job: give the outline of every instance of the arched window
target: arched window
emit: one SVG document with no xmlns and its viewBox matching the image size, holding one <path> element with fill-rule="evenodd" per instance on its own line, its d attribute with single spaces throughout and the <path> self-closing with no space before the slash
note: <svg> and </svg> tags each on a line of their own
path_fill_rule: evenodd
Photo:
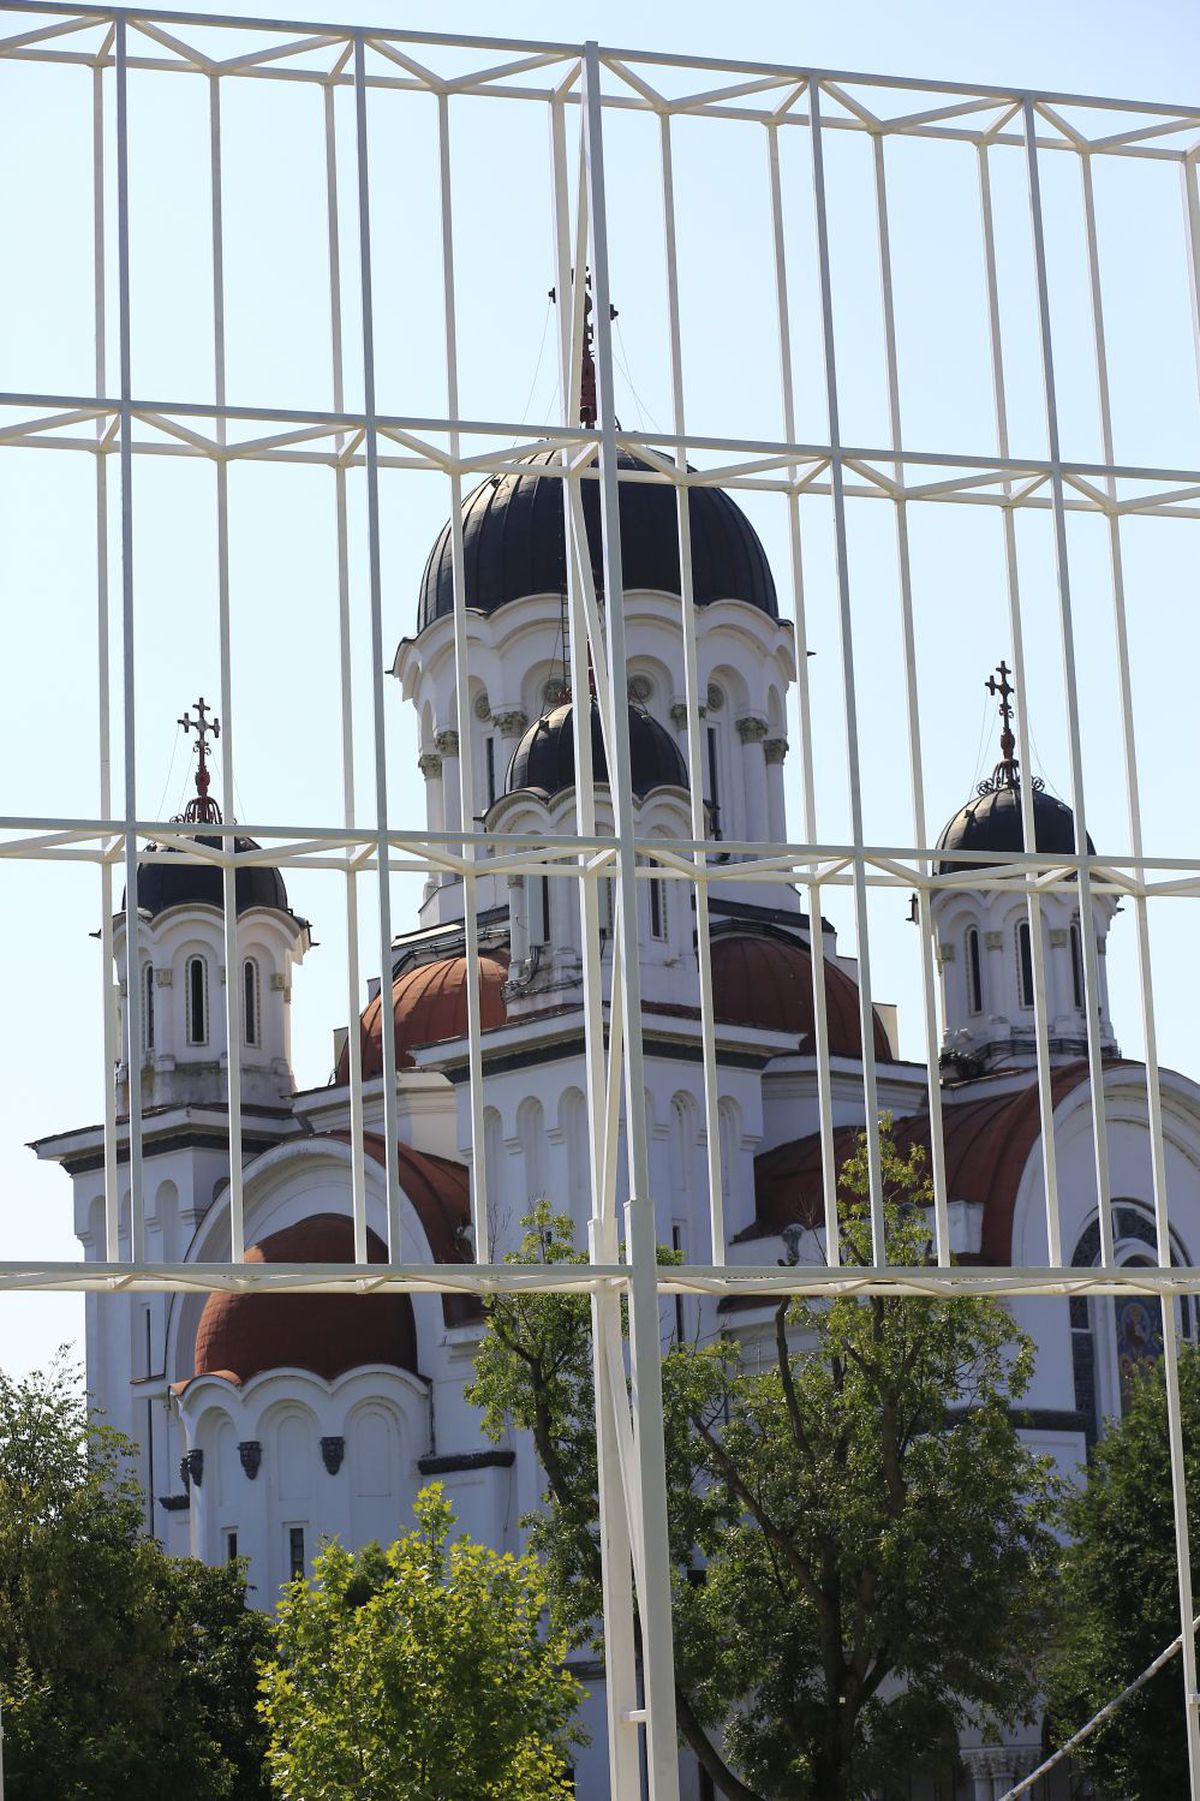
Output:
<svg viewBox="0 0 1200 1801">
<path fill-rule="evenodd" d="M 1070 942 L 1073 990 L 1073 1002 L 1076 1009 L 1083 1010 L 1085 1002 L 1085 987 L 1081 931 L 1079 921 L 1073 921 L 1070 928 Z"/>
<path fill-rule="evenodd" d="M 243 1040 L 248 1047 L 258 1047 L 261 1041 L 260 988 L 258 965 L 253 958 L 246 958 L 243 965 Z"/>
<path fill-rule="evenodd" d="M 153 1051 L 155 1044 L 154 993 L 154 970 L 152 964 L 146 964 L 144 974 L 142 1032 L 143 1046 L 146 1051 Z"/>
<path fill-rule="evenodd" d="M 1017 978 L 1019 1004 L 1024 1008 L 1032 1008 L 1034 1004 L 1034 981 L 1030 927 L 1028 920 L 1020 921 L 1016 930 Z"/>
<path fill-rule="evenodd" d="M 189 958 L 186 967 L 186 1030 L 187 1042 L 191 1045 L 205 1045 L 208 1040 L 207 995 L 207 974 L 205 960 L 200 955 Z"/>
<path fill-rule="evenodd" d="M 965 956 L 968 1012 L 974 1015 L 980 1014 L 983 1009 L 982 984 L 979 932 L 974 926 L 966 931 L 965 946 Z"/>
</svg>

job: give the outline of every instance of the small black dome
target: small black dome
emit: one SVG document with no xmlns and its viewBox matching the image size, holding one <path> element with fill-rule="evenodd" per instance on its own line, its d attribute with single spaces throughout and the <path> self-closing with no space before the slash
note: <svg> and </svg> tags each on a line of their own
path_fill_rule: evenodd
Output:
<svg viewBox="0 0 1200 1801">
<path fill-rule="evenodd" d="M 204 904 L 223 909 L 223 883 L 221 870 L 217 865 L 179 862 L 141 865 L 138 872 L 138 906 L 153 917 L 174 906 Z M 236 906 L 239 914 L 256 907 L 265 907 L 284 912 L 290 911 L 286 891 L 279 869 L 256 865 L 237 869 L 235 879 Z M 259 848 L 255 841 L 240 835 L 234 839 L 235 851 L 242 852 Z M 196 843 L 220 848 L 220 836 L 198 834 Z M 175 845 L 149 844 L 147 850 L 170 851 L 177 849 Z"/>
<path fill-rule="evenodd" d="M 511 760 L 506 779 L 506 793 L 530 789 L 552 796 L 575 785 L 575 768 L 572 703 L 565 703 L 532 723 L 520 741 Z M 687 770 L 681 751 L 666 729 L 640 708 L 630 704 L 629 713 L 632 789 L 640 797 L 663 785 L 688 788 Z M 594 700 L 591 705 L 591 728 L 593 776 L 597 783 L 609 782 L 599 711 Z"/>
<path fill-rule="evenodd" d="M 1025 848 L 1019 787 L 1003 784 L 972 799 L 948 822 L 937 844 L 942 851 L 999 852 L 1020 852 Z M 1073 811 L 1061 800 L 1038 788 L 1032 796 L 1037 852 L 1073 854 L 1075 850 L 1075 827 Z M 938 860 L 934 873 L 943 874 L 986 867 L 945 858 Z M 1094 846 L 1088 837 L 1088 852 L 1094 855 Z"/>
<path fill-rule="evenodd" d="M 566 561 L 561 479 L 508 473 L 490 478 L 468 496 L 462 506 L 466 605 L 485 614 L 526 595 L 565 591 Z M 700 606 L 721 599 L 739 599 L 777 619 L 778 605 L 773 577 L 762 544 L 746 516 L 727 494 L 713 486 L 689 490 L 694 596 Z M 669 483 L 620 483 L 623 576 L 626 588 L 680 593 L 676 491 Z M 432 550 L 423 576 L 418 615 L 418 632 L 454 610 L 450 523 L 446 524 Z M 594 478 L 580 482 L 592 565 L 599 569 L 602 559 L 599 482 Z M 624 451 L 617 460 L 622 469 L 648 469 L 651 465 Z M 530 466 L 547 466 L 559 455 L 549 450 L 525 459 Z"/>
</svg>

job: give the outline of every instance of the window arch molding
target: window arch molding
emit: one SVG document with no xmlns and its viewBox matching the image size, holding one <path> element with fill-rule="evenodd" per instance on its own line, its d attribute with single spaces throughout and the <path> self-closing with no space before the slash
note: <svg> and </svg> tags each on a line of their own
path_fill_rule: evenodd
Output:
<svg viewBox="0 0 1200 1801">
<path fill-rule="evenodd" d="M 208 959 L 202 951 L 191 951 L 186 955 L 184 967 L 185 1011 L 185 1034 L 187 1045 L 195 1047 L 208 1045 L 210 1024 L 209 1000 Z"/>
<path fill-rule="evenodd" d="M 1133 1311 L 1137 1305 L 1142 1315 L 1153 1312 L 1154 1302 L 1148 1307 L 1137 1298 L 1085 1296 L 1070 1297 L 1069 1314 L 1075 1409 L 1083 1417 L 1084 1435 L 1089 1448 L 1097 1441 L 1104 1418 L 1117 1417 L 1122 1410 L 1122 1362 L 1124 1341 L 1138 1331 L 1145 1356 L 1156 1355 L 1157 1334 Z M 1157 1231 L 1152 1211 L 1145 1203 L 1129 1198 L 1113 1198 L 1111 1209 L 1115 1257 L 1119 1266 L 1157 1266 Z M 1100 1217 L 1094 1216 L 1079 1235 L 1071 1261 L 1073 1268 L 1094 1268 L 1101 1262 Z M 1180 1330 L 1187 1340 L 1196 1338 L 1197 1311 L 1192 1297 L 1182 1296 L 1176 1302 Z M 1189 1264 L 1188 1251 L 1173 1227 L 1170 1233 L 1171 1264 L 1175 1268 Z"/>
<path fill-rule="evenodd" d="M 242 1041 L 249 1048 L 261 1047 L 263 1036 L 262 1001 L 262 985 L 260 964 L 257 956 L 252 953 L 243 957 L 241 981 Z"/>
</svg>

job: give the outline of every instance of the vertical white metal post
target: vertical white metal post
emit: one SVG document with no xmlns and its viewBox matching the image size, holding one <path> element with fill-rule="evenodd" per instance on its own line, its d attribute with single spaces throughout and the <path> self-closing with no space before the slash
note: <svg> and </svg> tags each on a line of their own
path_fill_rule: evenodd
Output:
<svg viewBox="0 0 1200 1801">
<path fill-rule="evenodd" d="M 451 504 L 450 517 L 452 564 L 456 709 L 462 838 L 464 926 L 471 1133 L 470 1155 L 472 1225 L 476 1262 L 490 1261 L 490 1225 L 488 1216 L 483 1097 L 481 983 L 478 942 L 474 775 L 473 770 L 473 711 L 471 702 L 461 475 L 456 466 L 450 477 Z M 450 150 L 449 95 L 443 91 L 437 95 L 438 119 L 444 326 L 448 416 L 453 422 L 460 418 Z M 455 423 L 450 430 L 450 452 L 456 465 L 461 452 L 461 435 Z"/>
<path fill-rule="evenodd" d="M 145 1256 L 141 1068 L 143 997 L 141 975 L 137 856 L 135 656 L 133 552 L 131 315 L 130 306 L 127 30 L 124 16 L 117 16 L 115 40 L 119 334 L 123 688 L 123 716 L 125 912 L 127 973 L 125 1013 L 129 1108 L 130 1261 L 140 1263 Z"/>
<path fill-rule="evenodd" d="M 591 1295 L 592 1344 L 603 1606 L 604 1673 L 610 1792 L 618 1796 L 639 1794 L 641 1781 L 637 1725 L 638 1697 L 630 1526 L 621 1469 L 620 1416 L 629 1417 L 622 1354 L 621 1297 L 608 1289 Z M 615 1264 L 619 1253 L 616 1215 L 601 1173 L 605 1166 L 606 1105 L 603 982 L 597 878 L 586 873 L 592 853 L 583 851 L 578 858 L 591 1208 L 588 1249 L 593 1262 Z M 563 425 L 573 425 L 577 391 L 575 371 L 582 361 L 583 282 L 574 283 L 573 270 L 583 271 L 586 254 L 586 169 L 580 156 L 577 230 L 572 251 L 564 98 L 550 107 L 554 244 Z M 578 477 L 563 476 L 562 491 L 567 567 L 570 674 L 572 696 L 578 831 L 593 840 L 597 831 L 593 769 L 587 620 L 581 590 L 575 528 Z M 572 450 L 561 452 L 564 469 L 571 463 Z"/>
<path fill-rule="evenodd" d="M 834 1266 L 840 1262 L 840 1235 L 828 1025 L 821 886 L 814 879 L 806 885 L 813 986 L 814 1032 L 827 1264 Z M 797 715 L 801 756 L 804 840 L 811 846 L 818 841 L 814 743 L 809 679 L 798 465 L 788 466 L 789 489 L 787 494 L 790 566 L 795 630 Z M 784 436 L 789 443 L 796 442 L 796 419 L 787 255 L 778 123 L 767 128 L 768 161 L 771 195 L 780 389 Z"/>
<path fill-rule="evenodd" d="M 347 1053 L 350 1096 L 351 1170 L 355 1260 L 367 1262 L 364 1120 L 362 1085 L 362 1035 L 358 1025 L 362 998 L 359 949 L 358 855 L 350 860 L 345 875 L 347 954 L 346 982 L 348 1013 Z M 335 435 L 334 495 L 337 556 L 342 791 L 342 814 L 347 829 L 356 824 L 353 674 L 349 564 L 349 536 L 345 433 Z M 341 256 L 337 161 L 336 87 L 332 76 L 323 88 L 332 390 L 334 412 L 341 415 L 345 409 L 344 353 L 341 293 Z M 384 971 L 380 1003 L 386 1033 L 390 1003 L 390 971 Z M 393 1262 L 400 1260 L 401 1246 L 389 1244 L 389 1256 Z M 339 64 L 352 55 L 353 44 L 348 44 Z"/>
<path fill-rule="evenodd" d="M 1044 936 L 1040 895 L 1035 882 L 1030 882 L 1027 901 L 1034 986 L 1034 1019 L 1048 1258 L 1051 1267 L 1063 1265 L 1057 1172 L 1052 1075 L 1049 1046 Z M 1024 774 L 1020 787 L 1023 839 L 1027 850 L 1036 850 L 1031 732 L 1028 715 L 1026 670 L 1014 507 L 1007 503 L 1001 513 L 1005 560 L 1011 653 L 1018 696 L 1016 715 L 1019 757 Z M 989 340 L 998 453 L 1006 459 L 1010 454 L 1007 397 L 988 146 L 985 140 L 978 147 L 979 191 L 987 293 Z M 1012 494 L 1012 482 L 1003 484 L 1006 497 Z M 965 886 L 970 872 L 960 872 Z"/>
<path fill-rule="evenodd" d="M 642 1041 L 636 867 L 626 680 L 625 630 L 604 166 L 599 46 L 590 41 L 585 50 L 585 127 L 595 302 L 597 387 L 600 431 L 600 479 L 611 718 L 610 771 L 618 861 L 619 920 L 625 1024 L 624 1089 L 630 1196 L 626 1211 L 631 1358 L 643 1556 L 640 1604 L 650 1801 L 678 1801 L 679 1786 L 672 1639 L 670 1542 L 668 1533 L 661 1379 L 661 1328 L 658 1304 L 655 1213 L 649 1178 Z"/>
<path fill-rule="evenodd" d="M 908 504 L 903 496 L 904 466 L 899 454 L 903 446 L 884 138 L 877 130 L 873 135 L 873 161 L 888 390 L 890 442 L 898 457 L 893 466 L 898 492 L 893 502 L 897 540 L 897 560 L 900 591 L 914 845 L 924 848 L 927 837 L 908 522 Z M 951 1261 L 942 1116 L 934 925 L 929 888 L 922 886 L 918 902 L 923 1011 L 928 1079 L 927 1091 L 937 1259 L 940 1266 L 948 1267 Z M 922 857 L 917 862 L 921 877 L 930 875 L 929 859 Z"/>
<path fill-rule="evenodd" d="M 676 465 L 681 478 L 676 490 L 682 606 L 681 621 L 692 837 L 699 842 L 710 839 L 704 799 L 704 771 L 689 489 L 687 481 L 686 423 L 679 310 L 679 290 L 670 112 L 664 109 L 659 116 L 668 317 L 674 434 L 681 440 L 676 449 Z M 704 1108 L 711 1256 L 713 1265 L 726 1264 L 726 1232 L 722 1178 L 722 1157 L 709 904 L 708 850 L 694 853 L 694 887 L 704 1086 Z"/>
<path fill-rule="evenodd" d="M 119 1260 L 119 1170 L 116 1133 L 116 1070 L 121 1052 L 114 971 L 113 868 L 108 845 L 101 863 L 101 988 L 103 1067 L 104 1192 L 105 1200 L 104 1256 L 111 1263 Z M 102 819 L 112 818 L 112 737 L 108 461 L 106 420 L 101 416 L 96 422 L 96 518 L 99 812 Z M 107 355 L 104 66 L 99 61 L 93 72 L 93 230 L 95 381 L 97 401 L 107 398 Z"/>
<path fill-rule="evenodd" d="M 1093 1117 L 1094 1151 L 1102 1262 L 1110 1266 L 1114 1260 L 1100 1009 L 1101 1001 L 1087 834 L 1062 464 L 1034 107 L 1028 95 L 1024 103 L 1026 155 L 1038 306 L 1039 332 L 1047 425 L 1064 686 L 1076 848 L 1079 859 L 1079 898 L 1084 969 L 1088 1056 Z"/>
<path fill-rule="evenodd" d="M 230 829 L 234 798 L 234 727 L 229 570 L 228 464 L 219 453 L 215 462 L 216 485 L 219 649 L 221 694 L 221 737 L 222 797 L 225 827 L 220 837 L 226 859 L 222 867 L 228 1119 L 230 1174 L 229 1192 L 231 1261 L 244 1262 L 245 1246 L 241 1102 L 242 986 L 236 899 L 236 871 L 229 859 L 236 849 L 236 836 Z M 214 355 L 215 439 L 223 449 L 227 436 L 223 216 L 221 141 L 220 76 L 214 73 L 209 78 L 210 112 L 210 158 Z"/>
<path fill-rule="evenodd" d="M 388 1243 L 391 1262 L 401 1262 L 402 1235 L 398 1165 L 398 1136 L 395 1041 L 391 1018 L 392 946 L 386 748 L 385 672 L 383 644 L 378 443 L 376 408 L 365 36 L 355 32 L 354 76 L 361 287 L 367 516 L 377 861 L 379 888 L 379 923 L 382 1023 L 381 1040 L 388 1204 Z M 365 1222 L 356 1226 L 356 1237 L 365 1235 Z"/>
<path fill-rule="evenodd" d="M 844 696 L 844 709 L 853 847 L 853 885 L 857 944 L 859 1008 L 873 1254 L 874 1265 L 883 1268 L 887 1260 L 882 1181 L 869 940 L 858 729 L 843 462 L 841 444 L 819 82 L 814 77 L 809 80 L 811 146 L 826 391 L 831 484 Z"/>
</svg>

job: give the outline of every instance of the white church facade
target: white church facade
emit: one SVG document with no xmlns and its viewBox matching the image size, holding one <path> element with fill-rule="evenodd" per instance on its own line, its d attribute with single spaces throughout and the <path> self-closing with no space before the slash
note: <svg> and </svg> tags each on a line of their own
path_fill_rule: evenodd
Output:
<svg viewBox="0 0 1200 1801">
<path fill-rule="evenodd" d="M 258 1601 L 267 1606 L 331 1534 L 351 1545 L 397 1536 L 424 1481 L 442 1480 L 464 1530 L 509 1549 L 542 1487 L 529 1443 L 490 1444 L 464 1394 L 482 1321 L 457 1297 L 182 1294 L 87 1299 L 86 1364 L 95 1403 L 138 1443 L 148 1525 L 170 1551 L 214 1561 L 245 1554 Z M 240 969 L 226 970 L 219 872 L 163 858 L 140 869 L 136 962 L 116 921 L 117 980 L 141 988 L 142 1043 L 125 1045 L 117 1086 L 142 1085 L 147 1256 L 200 1263 L 229 1255 L 226 1008 L 241 1021 L 245 1240 L 263 1261 L 352 1261 L 349 1059 L 345 1044 L 328 1085 L 296 1091 L 289 1028 L 311 942 L 277 871 L 248 867 L 237 874 Z M 356 1026 L 362 1053 L 367 1204 L 372 1258 L 383 1258 L 387 1232 L 382 1043 L 394 1035 L 405 1262 L 470 1260 L 470 1129 L 466 1034 L 467 984 L 481 983 L 486 1168 L 499 1257 L 514 1246 L 531 1197 L 549 1195 L 585 1238 L 590 1205 L 578 906 L 573 882 L 487 876 L 477 880 L 480 968 L 465 965 L 462 882 L 434 877 Z M 802 1256 L 821 1258 L 821 1169 L 810 944 L 822 932 L 834 1113 L 842 1152 L 864 1119 L 856 964 L 788 886 L 731 883 L 710 890 L 724 1206 L 730 1260 L 769 1264 L 784 1255 L 784 1230 L 799 1225 Z M 463 503 L 475 806 L 487 829 L 556 833 L 574 830 L 574 747 L 563 651 L 564 532 L 559 480 L 539 478 L 536 464 L 488 480 Z M 1032 954 L 1024 899 L 994 890 L 945 890 L 934 900 L 945 1031 L 940 1084 L 955 1251 L 986 1265 L 1048 1263 L 1033 1025 Z M 691 490 L 706 805 L 713 831 L 732 842 L 783 838 L 787 700 L 798 653 L 757 534 L 726 493 Z M 1102 896 L 1082 920 L 1075 894 L 1045 894 L 1041 912 L 1065 1256 L 1090 1265 L 1100 1254 L 1083 989 L 1085 933 L 1098 949 L 1115 1236 L 1121 1261 L 1155 1259 L 1145 1069 L 1121 1058 L 1103 981 L 1115 906 Z M 687 884 L 643 881 L 639 926 L 651 1176 L 660 1239 L 696 1262 L 710 1258 L 695 924 Z M 674 490 L 650 482 L 620 485 L 632 759 L 638 834 L 692 838 L 677 620 L 681 606 Z M 1153 1313 L 1134 1298 L 1013 1303 L 1039 1344 L 1027 1436 L 1070 1470 L 1121 1399 L 1122 1370 L 1154 1349 Z M 460 828 L 449 525 L 426 566 L 415 635 L 401 642 L 392 672 L 417 716 L 430 831 Z M 1200 1261 L 1200 1086 L 1169 1071 L 1162 1080 L 1169 1183 L 1179 1262 Z M 945 828 L 939 853 L 1022 849 L 1020 790 L 1001 669 L 1005 733 L 995 774 Z M 94 1125 L 38 1141 L 74 1182 L 75 1229 L 89 1258 L 103 1257 L 103 1132 Z M 927 1070 L 898 1057 L 894 1019 L 877 1008 L 874 1031 L 880 1105 L 894 1114 L 899 1143 L 929 1142 Z M 1033 798 L 1038 850 L 1073 849 L 1071 812 L 1039 787 Z M 594 1702 L 578 1792 L 606 1796 L 602 1711 Z M 688 1332 L 721 1330 L 715 1303 L 688 1300 Z M 598 816 L 607 817 L 603 746 L 593 718 Z M 596 484 L 585 484 L 585 511 L 599 561 Z M 201 833 L 221 818 L 202 790 L 193 816 Z"/>
</svg>

